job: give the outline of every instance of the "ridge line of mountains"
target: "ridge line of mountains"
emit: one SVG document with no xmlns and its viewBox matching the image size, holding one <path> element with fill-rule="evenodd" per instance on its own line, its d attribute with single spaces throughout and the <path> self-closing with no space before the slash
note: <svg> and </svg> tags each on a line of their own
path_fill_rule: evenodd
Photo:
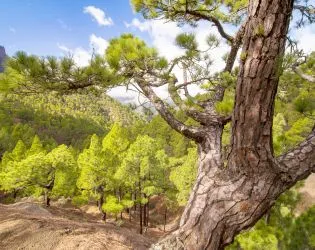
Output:
<svg viewBox="0 0 315 250">
<path fill-rule="evenodd" d="M 1 74 L 4 70 L 4 64 L 3 66 L 5 58 L 7 57 L 6 52 L 4 47 L 0 45 L 0 72 Z"/>
</svg>

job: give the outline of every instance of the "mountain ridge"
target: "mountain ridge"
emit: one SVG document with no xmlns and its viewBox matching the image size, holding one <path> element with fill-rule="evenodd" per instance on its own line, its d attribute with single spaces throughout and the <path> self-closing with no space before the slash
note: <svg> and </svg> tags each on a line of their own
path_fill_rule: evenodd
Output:
<svg viewBox="0 0 315 250">
<path fill-rule="evenodd" d="M 1 46 L 0 44 L 0 72 L 1 74 L 4 70 L 4 64 L 3 66 L 6 56 L 7 56 L 6 53 L 4 46 Z"/>
</svg>

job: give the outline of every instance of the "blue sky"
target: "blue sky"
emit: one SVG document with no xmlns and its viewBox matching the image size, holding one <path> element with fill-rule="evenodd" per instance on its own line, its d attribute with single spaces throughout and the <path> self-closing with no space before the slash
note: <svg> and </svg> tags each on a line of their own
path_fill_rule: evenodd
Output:
<svg viewBox="0 0 315 250">
<path fill-rule="evenodd" d="M 179 53 L 178 49 L 173 47 L 173 42 L 176 35 L 183 31 L 187 31 L 187 28 L 179 28 L 173 23 L 168 23 L 149 21 L 144 21 L 141 16 L 134 14 L 128 0 L 0 0 L 0 28 L 1 32 L 0 41 L 0 45 L 4 45 L 9 55 L 19 50 L 23 50 L 29 53 L 40 55 L 61 55 L 66 52 L 75 53 L 80 49 L 88 51 L 92 48 L 99 45 L 94 43 L 103 43 L 102 49 L 105 45 L 101 38 L 107 41 L 111 38 L 115 37 L 124 32 L 132 32 L 141 37 L 161 50 L 163 55 L 167 56 L 171 55 L 175 55 Z M 315 26 L 312 25 L 296 33 L 296 37 L 301 38 L 302 47 L 307 50 L 314 49 L 311 45 L 315 40 L 311 41 L 315 36 Z M 88 6 L 99 9 L 104 12 L 105 18 L 109 18 L 113 21 L 113 25 L 99 25 L 94 19 L 92 15 L 84 11 Z M 210 24 L 201 24 L 199 29 L 193 31 L 196 33 L 208 33 L 212 30 Z M 125 24 L 130 22 L 130 26 Z M 311 0 L 313 4 L 315 0 Z"/>
<path fill-rule="evenodd" d="M 123 32 L 129 32 L 124 23 L 130 21 L 135 15 L 133 12 L 128 0 L 21 0 L 0 0 L 0 7 L 1 11 L 0 20 L 0 28 L 1 32 L 0 41 L 0 45 L 4 45 L 9 55 L 12 55 L 16 50 L 21 50 L 40 55 L 46 55 L 48 54 L 59 55 L 61 51 L 57 44 L 61 44 L 70 48 L 82 47 L 89 48 L 89 42 L 88 37 L 92 34 L 105 39 L 109 39 L 118 35 Z M 84 8 L 88 6 L 94 6 L 104 11 L 113 21 L 115 25 L 107 26 L 101 26 L 92 20 L 92 16 L 84 12 Z"/>
</svg>

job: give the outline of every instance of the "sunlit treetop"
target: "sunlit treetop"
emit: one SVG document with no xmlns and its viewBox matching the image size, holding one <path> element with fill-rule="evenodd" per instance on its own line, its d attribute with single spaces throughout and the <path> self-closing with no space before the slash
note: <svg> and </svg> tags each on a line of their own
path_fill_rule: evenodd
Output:
<svg viewBox="0 0 315 250">
<path fill-rule="evenodd" d="M 143 72 L 148 70 L 153 72 L 153 70 L 163 69 L 167 67 L 167 61 L 163 58 L 158 56 L 157 51 L 153 48 L 148 47 L 145 42 L 131 34 L 123 34 L 118 38 L 112 39 L 108 48 L 106 51 L 106 58 L 109 65 L 115 72 L 122 76 L 132 78 L 133 76 L 137 76 L 137 74 L 143 74 Z"/>
</svg>

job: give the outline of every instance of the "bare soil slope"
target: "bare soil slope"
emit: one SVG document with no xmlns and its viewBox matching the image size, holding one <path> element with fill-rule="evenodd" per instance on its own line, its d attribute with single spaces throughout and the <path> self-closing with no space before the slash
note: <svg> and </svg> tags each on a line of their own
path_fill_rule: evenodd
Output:
<svg viewBox="0 0 315 250">
<path fill-rule="evenodd" d="M 176 211 L 171 217 L 166 226 L 167 232 L 163 233 L 163 225 L 157 225 L 154 221 L 163 221 L 164 213 L 165 208 L 161 204 L 162 202 L 157 198 L 151 201 L 154 209 L 150 211 L 152 221 L 154 225 L 145 231 L 145 236 L 139 235 L 138 221 L 134 217 L 132 222 L 129 222 L 125 214 L 124 224 L 119 227 L 113 224 L 115 222 L 105 224 L 99 220 L 100 215 L 96 206 L 86 206 L 81 208 L 81 210 L 73 208 L 72 206 L 62 208 L 57 204 L 50 208 L 44 208 L 40 204 L 28 202 L 21 202 L 9 205 L 2 205 L 0 202 L 0 250 L 24 249 L 25 250 L 34 249 L 39 250 L 54 249 L 83 249 L 107 249 L 111 250 L 134 249 L 148 249 L 151 244 L 175 229 L 177 227 L 179 215 L 182 211 Z M 297 213 L 301 213 L 311 206 L 315 204 L 315 173 L 305 181 L 305 186 L 300 190 L 302 197 L 297 209 Z"/>
<path fill-rule="evenodd" d="M 85 249 L 108 249 L 112 250 L 133 249 L 148 249 L 152 242 L 147 238 L 125 228 L 121 228 L 111 224 L 105 224 L 98 221 L 92 216 L 75 209 L 53 208 L 46 209 L 37 204 L 23 202 L 10 205 L 0 205 L 0 249 L 28 249 L 38 249 L 42 250 L 51 249 Z"/>
<path fill-rule="evenodd" d="M 315 174 L 311 174 L 305 181 L 305 182 L 304 186 L 300 189 L 301 196 L 301 200 L 298 205 L 296 210 L 298 215 L 299 214 L 300 214 L 309 208 L 315 205 Z"/>
</svg>

